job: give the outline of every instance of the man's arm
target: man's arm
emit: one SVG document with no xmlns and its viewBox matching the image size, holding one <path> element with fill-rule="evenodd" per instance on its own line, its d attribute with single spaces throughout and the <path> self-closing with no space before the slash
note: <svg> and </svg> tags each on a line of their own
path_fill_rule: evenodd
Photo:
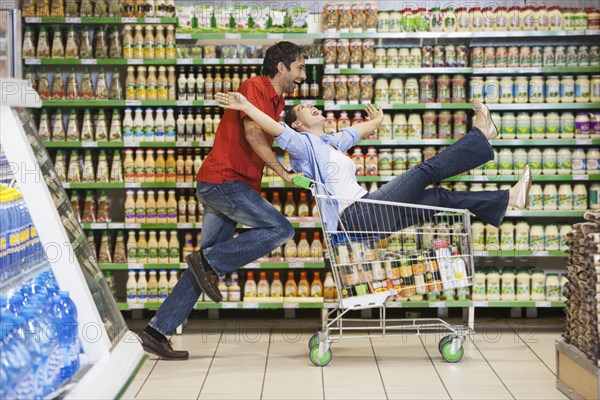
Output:
<svg viewBox="0 0 600 400">
<path fill-rule="evenodd" d="M 293 178 L 296 174 L 291 173 L 285 170 L 285 169 L 274 154 L 272 148 L 267 141 L 261 128 L 257 123 L 253 121 L 250 117 L 247 116 L 243 118 L 243 122 L 245 131 L 245 137 L 248 142 L 254 151 L 266 164 L 270 168 L 276 173 L 283 178 L 284 182 L 291 183 Z"/>
</svg>

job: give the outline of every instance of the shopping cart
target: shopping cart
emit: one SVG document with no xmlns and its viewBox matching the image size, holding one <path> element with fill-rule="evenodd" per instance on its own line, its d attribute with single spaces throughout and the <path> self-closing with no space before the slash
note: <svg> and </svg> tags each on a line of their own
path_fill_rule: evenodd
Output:
<svg viewBox="0 0 600 400">
<path fill-rule="evenodd" d="M 303 177 L 297 177 L 293 182 L 298 186 L 312 191 L 318 207 L 338 295 L 339 303 L 327 303 L 322 313 L 321 330 L 309 339 L 309 359 L 317 366 L 326 366 L 332 359 L 331 343 L 344 338 L 361 338 L 434 334 L 442 337 L 437 346 L 442 356 L 447 362 L 459 362 L 463 356 L 463 342 L 472 331 L 469 327 L 449 324 L 439 318 L 386 319 L 386 306 L 390 301 L 422 300 L 424 295 L 434 299 L 442 292 L 458 290 L 457 296 L 466 299 L 472 280 L 474 266 L 472 252 L 469 211 L 362 199 L 352 199 L 330 196 L 322 184 Z M 322 212 L 325 202 L 339 210 L 348 206 L 367 209 L 370 217 L 363 217 L 364 213 L 352 213 L 345 219 L 338 217 L 338 227 L 326 226 Z M 365 319 L 348 318 L 350 311 L 376 309 L 380 312 L 377 319 Z M 317 192 L 318 184 L 323 188 Z"/>
</svg>

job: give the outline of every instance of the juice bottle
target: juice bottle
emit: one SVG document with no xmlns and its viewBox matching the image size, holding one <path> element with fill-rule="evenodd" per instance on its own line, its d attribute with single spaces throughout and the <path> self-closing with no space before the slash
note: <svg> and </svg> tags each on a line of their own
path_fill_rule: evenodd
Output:
<svg viewBox="0 0 600 400">
<path fill-rule="evenodd" d="M 260 279 L 257 286 L 257 297 L 269 297 L 270 295 L 270 286 L 266 276 L 266 272 L 262 271 L 261 273 L 260 271 Z"/>
<path fill-rule="evenodd" d="M 138 302 L 137 299 L 137 288 L 136 275 L 136 271 L 132 270 L 129 270 L 128 275 L 128 279 L 126 284 L 127 300 L 126 302 L 129 304 L 134 304 Z"/>
<path fill-rule="evenodd" d="M 184 245 L 182 249 L 182 259 L 186 260 L 186 257 L 194 251 L 193 241 L 192 234 L 188 233 L 187 232 L 184 236 Z"/>
<path fill-rule="evenodd" d="M 185 196 L 180 196 L 180 198 L 178 202 L 178 222 L 181 223 L 186 223 L 187 221 L 187 202 L 185 198 Z"/>
<path fill-rule="evenodd" d="M 185 180 L 185 173 L 184 175 L 185 167 L 185 161 L 183 157 L 183 150 L 181 149 L 177 149 L 176 170 L 176 181 L 179 182 L 184 182 Z"/>
<path fill-rule="evenodd" d="M 155 182 L 155 165 L 154 154 L 153 156 L 154 151 L 150 149 L 149 149 L 147 150 L 146 151 L 146 156 L 144 164 L 144 172 L 145 170 L 144 182 Z"/>
<path fill-rule="evenodd" d="M 134 172 L 135 176 L 134 178 L 134 182 L 144 182 L 145 178 L 145 168 L 144 151 L 140 149 L 139 149 L 137 150 L 136 151 L 136 155 L 134 163 Z"/>
<path fill-rule="evenodd" d="M 125 85 L 125 99 L 128 100 L 135 100 L 136 98 L 136 84 L 135 71 L 134 67 L 131 66 L 127 68 L 127 73 Z"/>
<path fill-rule="evenodd" d="M 144 191 L 142 190 L 138 190 L 137 192 L 135 206 L 135 223 L 146 223 L 146 203 L 144 197 Z"/>
<path fill-rule="evenodd" d="M 124 177 L 124 182 L 136 182 L 135 175 L 135 162 L 133 156 L 133 149 L 125 149 L 125 157 L 123 161 Z"/>
<path fill-rule="evenodd" d="M 198 174 L 203 162 L 201 155 L 201 150 L 197 148 L 195 149 L 194 150 L 194 173 L 193 171 L 194 177 Z"/>
<path fill-rule="evenodd" d="M 194 194 L 192 192 L 189 197 L 187 202 L 188 214 L 187 212 L 188 218 L 188 222 L 192 223 L 196 223 L 197 221 L 197 202 Z"/>
<path fill-rule="evenodd" d="M 158 283 L 156 275 L 157 275 L 156 270 L 150 270 L 149 273 L 149 279 L 147 284 L 148 302 L 153 303 L 158 302 Z"/>
<path fill-rule="evenodd" d="M 159 190 L 158 193 L 156 204 L 157 210 L 157 223 L 166 223 L 167 221 L 167 202 L 165 198 L 165 191 L 163 190 Z"/>
<path fill-rule="evenodd" d="M 146 276 L 146 272 L 144 271 L 140 271 L 137 282 L 137 293 L 138 303 L 146 303 L 148 300 L 148 290 Z"/>
<path fill-rule="evenodd" d="M 152 264 L 156 264 L 159 259 L 159 243 L 157 239 L 157 235 L 156 231 L 149 231 L 149 237 L 147 247 L 148 250 L 147 253 L 148 260 L 147 263 Z M 168 247 L 168 242 L 167 245 Z"/>
<path fill-rule="evenodd" d="M 129 107 L 124 110 L 124 115 L 122 125 L 123 135 L 123 139 L 125 142 L 132 141 L 134 136 L 133 129 L 134 122 L 133 121 L 132 115 L 132 111 Z"/>
<path fill-rule="evenodd" d="M 133 38 L 133 59 L 144 59 L 144 38 L 142 29 L 142 25 L 135 25 L 135 34 Z"/>
<path fill-rule="evenodd" d="M 154 45 L 155 47 L 154 28 L 152 25 L 145 25 L 146 34 L 144 40 L 144 58 L 151 59 L 155 58 L 155 52 Z"/>
<path fill-rule="evenodd" d="M 293 198 L 293 192 L 289 191 L 288 192 L 286 201 L 284 205 L 284 215 L 287 217 L 295 217 L 297 214 L 296 205 Z"/>
<path fill-rule="evenodd" d="M 145 231 L 139 231 L 137 245 L 137 250 L 138 262 L 143 264 L 148 262 L 148 244 L 147 240 L 146 233 Z"/>
<path fill-rule="evenodd" d="M 168 223 L 176 223 L 177 221 L 177 203 L 174 190 L 169 190 L 168 193 L 168 199 L 166 205 L 167 216 L 166 221 Z"/>
<path fill-rule="evenodd" d="M 305 271 L 301 272 L 300 280 L 297 287 L 297 296 L 300 297 L 310 297 L 310 286 L 307 279 L 307 275 Z"/>
<path fill-rule="evenodd" d="M 124 204 L 124 221 L 126 224 L 135 223 L 136 215 L 136 203 L 134 197 L 134 191 L 129 189 L 126 193 L 126 198 Z M 134 235 L 130 235 L 130 237 L 132 236 Z"/>
<path fill-rule="evenodd" d="M 314 272 L 314 276 L 312 284 L 311 282 L 310 295 L 312 297 L 323 297 L 323 284 L 320 278 L 320 273 L 318 272 Z"/>
<path fill-rule="evenodd" d="M 130 231 L 128 235 L 127 248 L 127 262 L 130 263 L 137 263 L 138 261 L 138 249 L 137 251 L 138 244 L 136 240 L 134 231 Z"/>
<path fill-rule="evenodd" d="M 168 282 L 167 273 L 165 269 L 161 269 L 159 272 L 158 287 L 158 302 L 163 303 L 166 298 L 167 297 L 169 292 L 168 289 Z"/>
<path fill-rule="evenodd" d="M 294 274 L 293 270 L 288 272 L 288 277 L 285 286 L 285 297 L 296 297 L 298 294 L 298 287 L 295 281 Z"/>
<path fill-rule="evenodd" d="M 166 164 L 164 156 L 164 150 L 162 149 L 158 149 L 157 152 L 157 156 L 155 162 L 155 182 L 165 182 L 166 180 L 166 176 L 165 172 Z"/>
<path fill-rule="evenodd" d="M 176 182 L 176 162 L 174 156 L 174 151 L 173 149 L 169 149 L 168 151 L 167 149 L 167 158 L 165 164 L 166 177 L 165 181 L 168 182 Z"/>
<path fill-rule="evenodd" d="M 156 223 L 157 221 L 157 210 L 154 190 L 150 190 L 147 192 L 146 207 L 146 223 Z"/>
<path fill-rule="evenodd" d="M 144 120 L 142 114 L 142 109 L 140 108 L 136 108 L 135 113 L 135 117 L 133 121 L 133 138 L 135 142 L 142 142 L 144 139 Z"/>
<path fill-rule="evenodd" d="M 307 236 L 306 232 L 301 232 L 300 239 L 300 240 L 297 247 L 297 256 L 300 258 L 306 258 L 310 257 L 311 249 L 309 244 L 307 240 Z"/>
<path fill-rule="evenodd" d="M 137 67 L 136 88 L 136 93 L 135 98 L 138 100 L 143 101 L 147 99 L 147 86 L 146 71 L 146 67 Z"/>
<path fill-rule="evenodd" d="M 194 169 L 194 162 L 192 158 L 192 153 L 191 149 L 186 149 L 186 154 L 184 166 L 184 176 L 185 182 L 193 182 L 194 174 L 193 175 Z"/>
<path fill-rule="evenodd" d="M 168 289 L 169 295 L 172 291 L 172 290 L 176 285 L 178 283 L 177 270 L 170 270 L 170 274 L 168 285 Z"/>
<path fill-rule="evenodd" d="M 165 124 L 165 134 L 164 141 L 172 142 L 176 141 L 176 124 L 172 108 L 167 108 L 166 112 L 166 116 L 164 124 Z"/>
<path fill-rule="evenodd" d="M 169 244 L 166 231 L 160 231 L 159 235 L 159 239 L 157 243 L 158 252 L 157 255 L 157 263 L 169 263 Z M 151 241 L 152 239 L 152 231 L 151 233 Z"/>
<path fill-rule="evenodd" d="M 244 286 L 244 298 L 249 297 L 257 297 L 257 287 L 256 283 L 254 279 L 254 273 L 253 271 L 249 271 L 248 273 L 246 282 Z"/>
<path fill-rule="evenodd" d="M 169 244 L 169 263 L 179 263 L 180 261 L 180 245 L 179 243 L 177 231 L 171 231 L 170 233 Z"/>
<path fill-rule="evenodd" d="M 156 34 L 154 38 L 154 58 L 159 59 L 164 59 L 166 55 L 166 48 L 165 50 L 166 40 L 164 34 L 164 27 L 161 25 L 156 25 Z"/>
<path fill-rule="evenodd" d="M 165 141 L 166 130 L 165 121 L 163 114 L 163 109 L 159 107 L 156 111 L 156 117 L 154 120 L 154 141 L 161 142 Z"/>
</svg>

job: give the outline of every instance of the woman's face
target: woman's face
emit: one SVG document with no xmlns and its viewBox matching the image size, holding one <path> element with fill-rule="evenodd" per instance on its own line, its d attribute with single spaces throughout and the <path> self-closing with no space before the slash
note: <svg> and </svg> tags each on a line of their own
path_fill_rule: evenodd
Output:
<svg viewBox="0 0 600 400">
<path fill-rule="evenodd" d="M 322 125 L 322 122 L 326 119 L 321 113 L 321 111 L 312 104 L 301 104 L 293 108 L 296 114 L 296 121 L 292 124 L 292 128 L 297 129 L 302 129 L 302 127 L 308 128 Z"/>
</svg>

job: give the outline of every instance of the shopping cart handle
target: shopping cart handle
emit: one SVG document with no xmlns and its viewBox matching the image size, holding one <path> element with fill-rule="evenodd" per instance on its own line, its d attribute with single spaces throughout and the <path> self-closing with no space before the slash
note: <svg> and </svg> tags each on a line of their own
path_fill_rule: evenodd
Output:
<svg viewBox="0 0 600 400">
<path fill-rule="evenodd" d="M 293 183 L 297 186 L 306 189 L 310 189 L 310 187 L 312 183 L 311 179 L 308 178 L 304 176 L 298 175 L 293 178 Z"/>
</svg>

